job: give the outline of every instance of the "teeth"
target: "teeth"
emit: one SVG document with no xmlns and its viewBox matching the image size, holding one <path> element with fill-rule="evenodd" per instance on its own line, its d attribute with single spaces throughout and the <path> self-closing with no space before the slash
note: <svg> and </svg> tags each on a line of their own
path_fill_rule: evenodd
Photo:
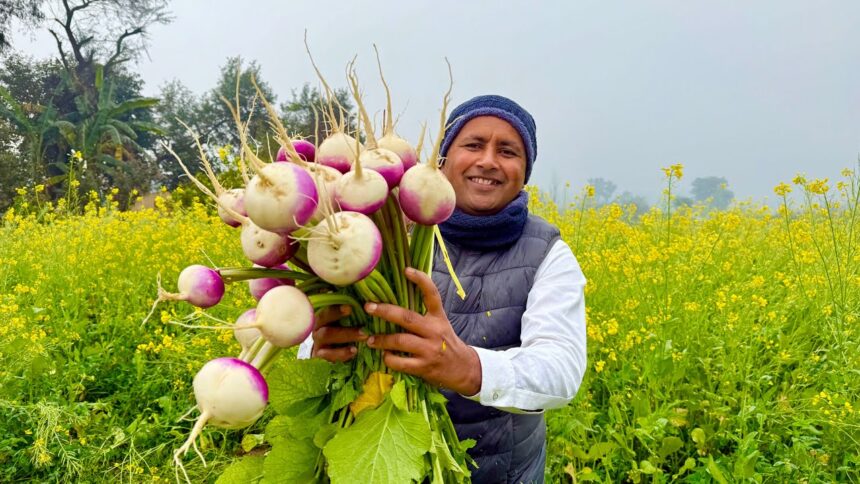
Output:
<svg viewBox="0 0 860 484">
<path fill-rule="evenodd" d="M 472 177 L 471 180 L 477 183 L 485 185 L 494 185 L 497 183 L 493 180 L 476 177 Z"/>
</svg>

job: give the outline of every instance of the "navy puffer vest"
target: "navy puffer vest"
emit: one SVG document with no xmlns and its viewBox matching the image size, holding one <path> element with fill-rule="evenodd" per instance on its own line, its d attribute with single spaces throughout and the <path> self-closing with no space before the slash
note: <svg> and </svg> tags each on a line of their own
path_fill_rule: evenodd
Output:
<svg viewBox="0 0 860 484">
<path fill-rule="evenodd" d="M 440 292 L 447 315 L 457 335 L 469 345 L 497 350 L 520 346 L 521 321 L 536 272 L 551 247 L 560 237 L 558 229 L 536 216 L 530 214 L 521 238 L 507 249 L 485 252 L 464 249 L 452 243 L 446 244 L 454 270 L 466 293 L 466 299 L 461 301 L 439 250 L 436 251 L 432 278 Z M 544 482 L 546 427 L 543 414 L 513 414 L 466 399 L 454 392 L 443 391 L 449 402 L 447 407 L 460 439 L 473 438 L 478 444 L 468 451 L 480 467 L 472 472 L 473 483 L 495 483 Z"/>
</svg>

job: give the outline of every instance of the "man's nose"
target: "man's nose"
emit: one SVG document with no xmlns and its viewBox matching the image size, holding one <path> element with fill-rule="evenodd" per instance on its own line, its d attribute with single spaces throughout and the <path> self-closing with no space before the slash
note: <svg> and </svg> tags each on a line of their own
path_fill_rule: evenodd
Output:
<svg viewBox="0 0 860 484">
<path fill-rule="evenodd" d="M 498 167 L 497 154 L 495 150 L 487 146 L 482 152 L 480 158 L 476 164 L 482 168 L 489 169 Z"/>
</svg>

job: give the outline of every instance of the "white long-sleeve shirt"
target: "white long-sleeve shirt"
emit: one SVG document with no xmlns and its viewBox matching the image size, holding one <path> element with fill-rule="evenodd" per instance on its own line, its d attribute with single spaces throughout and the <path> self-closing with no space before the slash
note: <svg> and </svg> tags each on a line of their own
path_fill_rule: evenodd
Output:
<svg viewBox="0 0 860 484">
<path fill-rule="evenodd" d="M 538 267 L 522 318 L 520 347 L 499 351 L 475 347 L 482 367 L 482 386 L 478 394 L 467 397 L 482 404 L 517 413 L 563 407 L 573 399 L 579 388 L 586 369 L 586 327 L 584 291 L 586 280 L 569 246 L 559 239 L 550 249 L 546 257 Z M 309 358 L 313 343 L 310 336 L 299 348 L 298 358 Z"/>
</svg>

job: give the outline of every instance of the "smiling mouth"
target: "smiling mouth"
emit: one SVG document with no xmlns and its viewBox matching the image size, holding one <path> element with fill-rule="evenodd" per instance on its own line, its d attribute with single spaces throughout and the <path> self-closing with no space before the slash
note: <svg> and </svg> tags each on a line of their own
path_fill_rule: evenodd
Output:
<svg viewBox="0 0 860 484">
<path fill-rule="evenodd" d="M 467 179 L 475 183 L 482 185 L 488 186 L 492 186 L 501 185 L 501 182 L 496 180 L 486 178 L 478 177 L 467 177 Z"/>
</svg>

